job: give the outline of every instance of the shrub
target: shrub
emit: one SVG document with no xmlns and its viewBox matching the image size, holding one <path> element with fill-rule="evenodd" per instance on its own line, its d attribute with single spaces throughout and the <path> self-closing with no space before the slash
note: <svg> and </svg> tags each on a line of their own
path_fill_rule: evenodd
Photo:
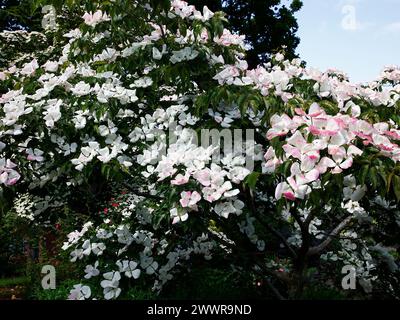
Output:
<svg viewBox="0 0 400 320">
<path fill-rule="evenodd" d="M 70 292 L 70 299 L 102 298 L 111 299 L 122 297 L 133 286 L 152 288 L 157 292 L 181 270 L 190 267 L 191 259 L 223 257 L 239 272 L 260 278 L 277 298 L 300 298 L 310 286 L 323 282 L 333 289 L 341 290 L 342 266 L 353 265 L 359 285 L 353 296 L 370 297 L 375 287 L 386 282 L 385 293 L 397 298 L 395 279 L 398 275 L 398 242 L 400 186 L 399 67 L 386 68 L 379 79 L 363 86 L 350 83 L 345 74 L 335 70 L 323 72 L 305 68 L 300 60 L 285 61 L 283 52 L 276 55 L 269 64 L 248 71 L 245 55 L 244 38 L 225 29 L 224 13 L 213 13 L 205 7 L 201 13 L 183 1 L 154 1 L 77 1 L 57 8 L 57 19 L 47 16 L 44 34 L 50 46 L 45 50 L 24 54 L 0 73 L 1 89 L 0 180 L 7 193 L 8 203 L 26 196 L 34 201 L 22 214 L 14 204 L 12 212 L 41 224 L 53 225 L 60 216 L 67 217 L 78 213 L 88 221 L 75 227 L 63 247 L 86 272 Z M 101 207 L 101 202 L 111 194 L 115 194 L 110 206 Z"/>
</svg>

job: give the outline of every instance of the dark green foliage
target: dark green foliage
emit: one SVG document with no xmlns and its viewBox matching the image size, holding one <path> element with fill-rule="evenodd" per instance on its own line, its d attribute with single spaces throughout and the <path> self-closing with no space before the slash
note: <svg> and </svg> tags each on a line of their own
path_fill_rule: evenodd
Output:
<svg viewBox="0 0 400 320">
<path fill-rule="evenodd" d="M 299 0 L 292 0 L 289 5 L 283 4 L 281 0 L 190 0 L 188 1 L 200 9 L 205 5 L 214 11 L 222 10 L 227 13 L 228 19 L 230 23 L 229 28 L 245 36 L 251 48 L 247 54 L 247 61 L 250 67 L 255 67 L 260 63 L 269 61 L 271 54 L 280 50 L 282 46 L 286 46 L 286 57 L 290 59 L 296 56 L 295 51 L 300 41 L 296 34 L 298 26 L 295 15 L 302 7 L 302 2 Z"/>
<path fill-rule="evenodd" d="M 220 0 L 189 0 L 189 3 L 193 4 L 200 9 L 205 5 L 209 7 L 212 11 L 218 11 L 223 10 L 228 16 L 230 23 L 229 28 L 241 34 L 246 35 L 247 42 L 251 47 L 247 54 L 247 60 L 251 68 L 254 67 L 260 63 L 269 61 L 271 54 L 281 49 L 282 45 L 286 47 L 286 58 L 292 58 L 296 56 L 295 51 L 300 41 L 296 34 L 298 26 L 295 15 L 302 7 L 302 0 L 292 0 L 290 4 L 282 4 L 280 0 L 228 0 L 224 1 Z M 35 7 L 36 1 L 30 0 L 0 0 L 0 30 L 14 30 L 18 29 L 37 30 L 41 29 L 40 20 L 40 10 Z M 161 9 L 169 6 L 169 1 L 162 1 L 158 0 L 154 2 L 153 6 Z M 72 1 L 66 1 L 67 5 Z"/>
<path fill-rule="evenodd" d="M 34 1 L 30 0 L 0 0 L 0 30 L 15 30 L 22 29 L 32 31 L 39 30 L 41 27 L 41 15 L 40 11 L 35 10 Z"/>
</svg>

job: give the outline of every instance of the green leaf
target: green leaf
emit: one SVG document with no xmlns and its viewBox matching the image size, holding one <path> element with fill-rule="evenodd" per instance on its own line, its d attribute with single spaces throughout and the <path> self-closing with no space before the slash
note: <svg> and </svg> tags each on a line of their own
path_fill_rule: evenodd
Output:
<svg viewBox="0 0 400 320">
<path fill-rule="evenodd" d="M 258 179 L 261 174 L 262 173 L 256 172 L 252 172 L 251 174 L 246 177 L 244 184 L 248 186 L 249 186 L 249 188 L 254 190 L 256 186 Z"/>
<path fill-rule="evenodd" d="M 394 176 L 393 177 L 392 181 L 393 189 L 398 203 L 399 201 L 400 203 L 400 176 L 396 176 L 398 175 Z"/>
<path fill-rule="evenodd" d="M 378 184 L 377 169 L 375 167 L 371 167 L 373 168 L 370 168 L 369 173 L 369 179 L 374 189 L 376 189 Z"/>
</svg>

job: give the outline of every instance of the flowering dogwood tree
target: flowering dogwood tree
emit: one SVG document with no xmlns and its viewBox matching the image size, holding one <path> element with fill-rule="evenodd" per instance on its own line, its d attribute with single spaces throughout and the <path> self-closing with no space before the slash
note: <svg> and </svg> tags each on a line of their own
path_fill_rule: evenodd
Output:
<svg viewBox="0 0 400 320">
<path fill-rule="evenodd" d="M 240 271 L 253 273 L 263 280 L 277 298 L 300 298 L 307 287 L 328 279 L 331 286 L 341 288 L 342 266 L 353 266 L 360 289 L 357 294 L 379 291 L 392 296 L 398 295 L 398 265 L 400 178 L 400 113 L 400 68 L 388 66 L 376 81 L 366 84 L 351 84 L 345 74 L 335 70 L 321 71 L 304 68 L 300 60 L 286 61 L 283 54 L 277 54 L 270 63 L 249 71 L 245 58 L 244 37 L 229 32 L 223 13 L 213 13 L 206 7 L 199 10 L 183 1 L 75 1 L 45 9 L 51 2 L 42 1 L 44 15 L 43 33 L 9 32 L 0 34 L 2 50 L 7 48 L 0 73 L 0 182 L 4 204 L 15 202 L 11 211 L 38 224 L 54 220 L 67 212 L 86 212 L 88 221 L 69 235 L 62 248 L 71 253 L 71 261 L 82 265 L 82 277 L 71 290 L 70 299 L 119 298 L 128 284 L 147 284 L 157 291 L 197 254 L 207 259 L 221 255 Z M 116 198 L 104 209 L 100 201 L 111 185 Z M 92 204 L 85 207 L 82 198 L 92 196 Z"/>
</svg>

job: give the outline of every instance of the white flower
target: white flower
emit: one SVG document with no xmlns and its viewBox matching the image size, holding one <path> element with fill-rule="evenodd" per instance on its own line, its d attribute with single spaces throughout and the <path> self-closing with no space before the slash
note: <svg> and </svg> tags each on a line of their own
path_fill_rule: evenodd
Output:
<svg viewBox="0 0 400 320">
<path fill-rule="evenodd" d="M 121 290 L 119 287 L 119 281 L 121 277 L 120 273 L 117 271 L 114 271 L 103 274 L 104 279 L 100 284 L 102 288 L 104 288 L 103 292 L 105 300 L 109 300 L 114 298 L 118 298 L 121 292 Z"/>
<path fill-rule="evenodd" d="M 120 273 L 124 272 L 126 277 L 131 278 L 138 279 L 140 275 L 141 271 L 141 270 L 137 268 L 138 264 L 134 261 L 125 260 L 121 261 L 119 259 L 116 263 L 119 268 Z"/>
<path fill-rule="evenodd" d="M 64 156 L 66 156 L 72 153 L 75 153 L 78 145 L 75 143 L 73 143 L 69 144 L 67 143 L 65 144 L 61 147 L 64 152 Z"/>
<path fill-rule="evenodd" d="M 42 113 L 45 115 L 44 119 L 46 122 L 46 126 L 50 128 L 53 128 L 55 124 L 61 117 L 60 107 L 64 101 L 60 100 L 53 99 L 48 101 L 48 106 L 44 107 L 46 111 Z"/>
<path fill-rule="evenodd" d="M 199 52 L 189 47 L 185 47 L 184 49 L 177 51 L 173 51 L 173 54 L 171 58 L 170 59 L 171 63 L 175 64 L 179 62 L 192 60 L 196 58 L 199 54 Z"/>
<path fill-rule="evenodd" d="M 155 273 L 158 268 L 158 263 L 155 261 L 154 261 L 153 257 L 150 257 L 145 255 L 141 253 L 140 256 L 141 261 L 140 264 L 141 268 L 145 269 L 147 274 L 149 274 L 150 275 Z"/>
<path fill-rule="evenodd" d="M 89 26 L 93 27 L 99 23 L 103 21 L 109 21 L 110 19 L 108 15 L 100 10 L 97 10 L 95 13 L 89 12 L 90 13 L 86 12 L 85 13 L 82 17 L 84 20 L 85 24 L 89 25 Z"/>
<path fill-rule="evenodd" d="M 44 67 L 45 71 L 50 72 L 56 72 L 58 69 L 58 63 L 54 61 L 47 61 L 43 66 L 43 69 Z"/>
<path fill-rule="evenodd" d="M 98 256 L 103 254 L 103 253 L 106 248 L 105 244 L 103 243 L 93 243 L 92 246 L 92 251 L 94 254 Z"/>
<path fill-rule="evenodd" d="M 218 215 L 228 219 L 229 215 L 230 214 L 235 214 L 240 215 L 244 206 L 243 202 L 239 200 L 234 200 L 236 201 L 219 202 L 219 203 L 215 205 L 214 210 Z"/>
<path fill-rule="evenodd" d="M 73 250 L 70 254 L 70 256 L 73 257 L 69 260 L 72 262 L 74 262 L 78 259 L 82 259 L 83 257 L 83 250 L 81 249 L 77 249 Z"/>
<path fill-rule="evenodd" d="M 364 211 L 364 209 L 360 206 L 359 202 L 350 200 L 346 203 L 342 203 L 342 208 L 346 210 L 350 213 L 363 213 Z"/>
<path fill-rule="evenodd" d="M 91 245 L 90 240 L 85 240 L 82 246 L 82 254 L 88 256 L 91 254 Z"/>
<path fill-rule="evenodd" d="M 155 47 L 153 47 L 152 51 L 153 59 L 156 60 L 160 60 L 162 57 L 162 53 Z"/>
<path fill-rule="evenodd" d="M 96 237 L 99 239 L 108 239 L 112 237 L 112 233 L 107 231 L 104 229 L 99 229 L 96 234 Z"/>
<path fill-rule="evenodd" d="M 87 265 L 85 269 L 86 276 L 85 274 L 84 278 L 89 279 L 92 277 L 98 276 L 100 273 L 101 272 L 97 269 L 99 264 L 99 263 L 97 260 L 94 265 Z"/>
<path fill-rule="evenodd" d="M 73 289 L 70 292 L 70 296 L 69 294 L 68 300 L 83 300 L 88 299 L 91 295 L 91 290 L 89 286 L 87 286 L 80 284 L 76 284 L 78 285 L 74 285 Z"/>
<path fill-rule="evenodd" d="M 197 204 L 201 199 L 201 195 L 196 191 L 190 192 L 192 191 L 184 191 L 181 193 L 181 197 L 180 202 L 183 208 L 184 208 L 188 207 L 192 209 L 197 210 L 196 202 Z"/>
<path fill-rule="evenodd" d="M 183 222 L 187 220 L 189 216 L 186 210 L 182 209 L 180 209 L 173 207 L 170 211 L 170 216 L 172 219 L 172 224 L 175 224 L 179 222 Z"/>
<path fill-rule="evenodd" d="M 113 153 L 110 153 L 110 151 L 108 147 L 104 147 L 104 148 L 98 150 L 99 156 L 96 157 L 100 160 L 100 161 L 104 163 L 108 163 L 110 160 L 114 158 L 114 157 Z"/>
<path fill-rule="evenodd" d="M 77 111 L 76 114 L 72 120 L 72 121 L 74 124 L 76 129 L 83 129 L 86 125 L 87 121 L 85 116 L 86 114 L 82 111 Z"/>
<path fill-rule="evenodd" d="M 98 255 L 96 256 L 102 255 L 106 247 L 104 243 L 90 243 L 90 240 L 85 240 L 82 246 L 82 254 L 88 256 L 93 252 L 93 254 Z"/>
<path fill-rule="evenodd" d="M 162 48 L 162 49 L 161 53 L 160 50 L 159 50 L 155 47 L 153 47 L 152 51 L 153 59 L 156 60 L 161 60 L 162 56 L 167 53 L 167 46 L 164 44 Z"/>
<path fill-rule="evenodd" d="M 129 230 L 128 226 L 126 225 L 120 225 L 122 226 L 118 226 L 116 230 L 113 232 L 117 235 L 118 239 L 118 242 L 123 244 L 130 245 L 134 239 L 132 234 Z"/>
<path fill-rule="evenodd" d="M 151 86 L 153 84 L 153 80 L 149 77 L 144 77 L 134 81 L 133 85 L 134 87 L 145 88 Z"/>
<path fill-rule="evenodd" d="M 200 13 L 202 12 L 195 10 L 193 13 L 193 18 L 197 20 L 200 20 L 204 22 L 210 20 L 214 15 L 214 13 L 206 6 L 204 6 L 203 9 L 203 14 Z"/>
<path fill-rule="evenodd" d="M 88 94 L 91 92 L 91 88 L 90 84 L 85 83 L 84 81 L 79 81 L 75 86 L 70 89 L 72 93 L 76 96 L 83 96 Z"/>
<path fill-rule="evenodd" d="M 231 181 L 237 184 L 241 183 L 250 173 L 250 171 L 244 167 L 240 167 L 239 166 L 232 168 L 229 172 L 228 177 Z"/>
<path fill-rule="evenodd" d="M 119 56 L 119 52 L 116 50 L 112 48 L 107 48 L 103 50 L 101 54 L 97 55 L 94 59 L 94 61 L 113 61 Z"/>
<path fill-rule="evenodd" d="M 23 75 L 28 75 L 28 76 L 33 74 L 39 67 L 38 63 L 36 59 L 34 59 L 30 62 L 25 64 L 24 65 L 20 73 Z"/>
</svg>

